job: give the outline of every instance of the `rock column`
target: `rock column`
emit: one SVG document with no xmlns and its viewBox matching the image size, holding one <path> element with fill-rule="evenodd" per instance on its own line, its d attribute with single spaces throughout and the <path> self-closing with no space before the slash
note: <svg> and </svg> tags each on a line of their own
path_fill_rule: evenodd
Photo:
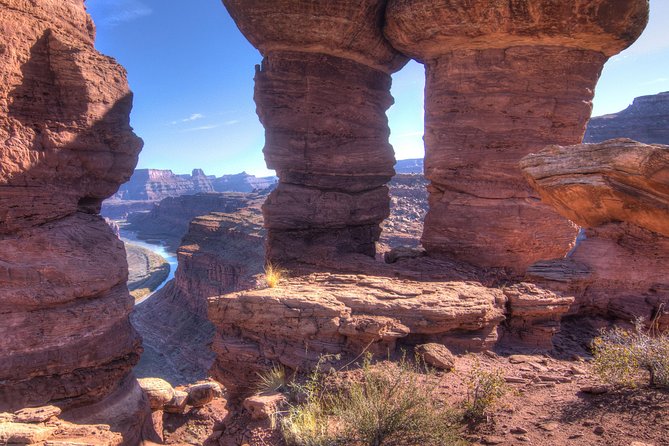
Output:
<svg viewBox="0 0 669 446">
<path fill-rule="evenodd" d="M 295 0 L 223 0 L 225 5 L 242 32 L 263 55 L 263 62 L 256 72 L 255 100 L 259 117 L 266 130 L 265 157 L 268 167 L 276 170 L 280 182 L 263 206 L 265 225 L 268 230 L 268 258 L 279 262 L 345 253 L 373 255 L 380 232 L 379 225 L 389 214 L 389 199 L 386 184 L 394 174 L 394 153 L 388 141 L 389 131 L 385 112 L 393 102 L 390 92 L 390 74 L 403 66 L 407 60 L 391 48 L 382 35 L 381 29 L 385 2 L 380 0 L 307 2 Z"/>
<path fill-rule="evenodd" d="M 134 417 L 124 426 L 127 430 L 140 424 L 141 393 L 136 394 L 131 369 L 140 355 L 140 341 L 128 319 L 133 303 L 126 288 L 127 266 L 123 244 L 98 214 L 102 200 L 112 195 L 133 171 L 142 142 L 128 125 L 132 101 L 124 70 L 112 59 L 99 54 L 94 47 L 94 27 L 81 0 L 36 1 L 0 0 L 0 198 L 0 411 L 52 402 L 65 409 L 96 403 L 111 395 L 124 402 L 125 414 L 101 420 L 114 427 L 118 417 Z M 132 443 L 139 433 L 138 427 L 127 439 Z"/>
<path fill-rule="evenodd" d="M 573 144 L 580 142 L 591 111 L 591 101 L 604 61 L 636 40 L 647 22 L 648 6 L 646 0 L 622 2 L 613 0 L 582 1 L 524 0 L 493 2 L 486 0 L 469 1 L 390 0 L 386 12 L 385 34 L 395 48 L 426 65 L 425 127 L 425 173 L 430 182 L 430 209 L 426 218 L 422 242 L 429 254 L 452 256 L 481 266 L 504 267 L 521 273 L 535 260 L 564 256 L 573 245 L 577 232 L 576 227 L 544 205 L 526 184 L 516 164 L 523 156 L 550 143 Z"/>
</svg>

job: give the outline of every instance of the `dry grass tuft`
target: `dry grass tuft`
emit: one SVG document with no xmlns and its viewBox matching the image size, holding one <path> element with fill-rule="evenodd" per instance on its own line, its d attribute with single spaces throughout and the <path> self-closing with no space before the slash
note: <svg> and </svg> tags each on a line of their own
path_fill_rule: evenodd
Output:
<svg viewBox="0 0 669 446">
<path fill-rule="evenodd" d="M 280 283 L 284 280 L 288 273 L 288 271 L 272 263 L 268 262 L 265 266 L 264 273 L 265 271 L 265 280 L 268 287 L 273 288 L 277 287 Z"/>
</svg>

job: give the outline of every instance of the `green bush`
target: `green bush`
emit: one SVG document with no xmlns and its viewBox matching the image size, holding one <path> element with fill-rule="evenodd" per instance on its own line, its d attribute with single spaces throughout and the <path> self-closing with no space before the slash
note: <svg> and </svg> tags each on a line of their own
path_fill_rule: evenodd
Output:
<svg viewBox="0 0 669 446">
<path fill-rule="evenodd" d="M 499 399 L 503 397 L 507 389 L 506 382 L 500 370 L 488 371 L 481 368 L 480 362 L 476 359 L 473 368 L 465 379 L 467 387 L 467 398 L 464 404 L 464 418 L 473 421 L 480 421 L 487 418 Z"/>
<path fill-rule="evenodd" d="M 649 384 L 655 386 L 669 388 L 669 332 L 657 333 L 652 329 L 644 328 L 643 320 L 637 320 L 633 330 L 628 330 L 617 327 L 603 331 L 593 342 L 592 347 L 594 358 L 593 364 L 595 372 L 606 382 L 618 385 L 629 386 L 637 385 L 643 373 L 647 372 Z"/>
</svg>

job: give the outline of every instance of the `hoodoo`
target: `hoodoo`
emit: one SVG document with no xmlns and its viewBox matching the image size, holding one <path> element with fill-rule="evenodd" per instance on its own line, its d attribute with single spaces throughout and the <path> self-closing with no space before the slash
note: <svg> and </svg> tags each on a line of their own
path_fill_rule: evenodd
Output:
<svg viewBox="0 0 669 446">
<path fill-rule="evenodd" d="M 297 0 L 224 0 L 225 5 L 242 32 L 264 57 L 255 77 L 255 99 L 259 116 L 265 128 L 265 157 L 268 167 L 275 169 L 280 180 L 264 206 L 265 225 L 268 230 L 268 256 L 276 260 L 304 259 L 310 255 L 328 255 L 336 253 L 359 253 L 373 255 L 380 232 L 379 225 L 389 214 L 389 199 L 386 184 L 393 175 L 394 153 L 388 141 L 389 129 L 385 112 L 393 102 L 390 92 L 391 75 L 408 61 L 387 43 L 381 32 L 385 1 L 367 0 L 360 2 L 305 2 Z"/>
<path fill-rule="evenodd" d="M 501 2 L 475 1 L 389 0 L 386 12 L 385 35 L 395 48 L 423 63 L 426 67 L 425 126 L 425 174 L 430 182 L 430 209 L 426 218 L 422 243 L 430 254 L 445 254 L 482 266 L 506 267 L 521 273 L 536 260 L 563 256 L 572 247 L 577 233 L 576 227 L 540 202 L 523 178 L 517 165 L 520 158 L 549 144 L 569 145 L 581 142 L 591 110 L 594 88 L 606 60 L 634 42 L 644 29 L 648 15 L 648 1 L 516 0 Z"/>
<path fill-rule="evenodd" d="M 132 304 L 126 285 L 128 272 L 123 245 L 98 213 L 102 200 L 112 195 L 131 174 L 143 141 L 136 137 L 128 123 L 132 100 L 124 69 L 113 60 L 98 53 L 94 47 L 94 26 L 81 0 L 46 0 L 35 2 L 0 0 L 0 118 L 0 377 L 0 411 L 53 403 L 63 408 L 65 418 L 82 406 L 108 401 L 80 412 L 91 421 L 99 409 L 109 411 L 103 422 L 113 425 L 122 418 L 123 429 L 138 432 L 143 397 L 130 371 L 140 355 L 140 341 L 128 319 Z"/>
</svg>

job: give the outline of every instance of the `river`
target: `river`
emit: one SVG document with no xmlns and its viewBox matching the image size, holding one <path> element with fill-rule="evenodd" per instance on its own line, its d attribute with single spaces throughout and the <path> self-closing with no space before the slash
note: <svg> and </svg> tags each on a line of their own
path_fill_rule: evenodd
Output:
<svg viewBox="0 0 669 446">
<path fill-rule="evenodd" d="M 166 279 L 150 294 L 140 300 L 136 303 L 141 303 L 153 295 L 157 291 L 161 289 L 167 282 L 174 278 L 175 273 L 178 263 L 176 253 L 169 252 L 164 245 L 155 244 L 144 241 L 137 238 L 134 232 L 127 230 L 121 226 L 120 230 L 121 240 L 125 242 L 134 244 L 150 250 L 164 258 L 170 264 L 170 270 Z"/>
</svg>

